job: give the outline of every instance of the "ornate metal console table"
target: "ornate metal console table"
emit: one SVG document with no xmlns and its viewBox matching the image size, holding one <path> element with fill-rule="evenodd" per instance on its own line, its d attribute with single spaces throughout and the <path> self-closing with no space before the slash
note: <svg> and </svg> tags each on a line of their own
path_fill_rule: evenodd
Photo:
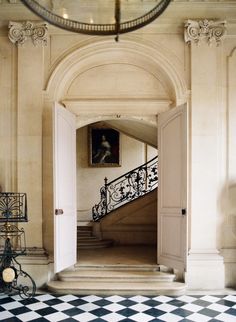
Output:
<svg viewBox="0 0 236 322">
<path fill-rule="evenodd" d="M 4 292 L 10 294 L 18 293 L 23 299 L 33 297 L 36 290 L 36 284 L 30 275 L 22 269 L 22 266 L 16 258 L 19 256 L 26 255 L 26 248 L 25 233 L 23 228 L 18 228 L 18 222 L 27 222 L 27 197 L 25 193 L 2 192 L 0 195 L 0 222 L 4 223 L 0 227 L 0 292 Z"/>
</svg>

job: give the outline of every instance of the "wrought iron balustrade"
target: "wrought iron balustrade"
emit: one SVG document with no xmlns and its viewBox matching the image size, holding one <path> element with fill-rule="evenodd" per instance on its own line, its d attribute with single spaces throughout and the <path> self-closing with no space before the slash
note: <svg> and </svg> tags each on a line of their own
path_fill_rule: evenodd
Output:
<svg viewBox="0 0 236 322">
<path fill-rule="evenodd" d="M 19 294 L 20 298 L 27 299 L 33 297 L 36 291 L 36 285 L 32 277 L 22 269 L 22 266 L 16 257 L 26 255 L 26 242 L 24 229 L 17 226 L 19 222 L 28 222 L 27 211 L 27 198 L 26 193 L 10 192 L 0 192 L 0 222 L 5 223 L 0 226 L 0 292 L 4 292 L 10 295 Z"/>
<path fill-rule="evenodd" d="M 141 196 L 146 194 L 157 188 L 158 184 L 158 158 L 157 156 L 152 159 L 146 163 L 138 167 L 110 182 L 107 182 L 107 178 L 104 179 L 105 183 L 100 190 L 101 199 L 99 203 L 95 205 L 92 209 L 93 220 L 97 221 L 112 211 L 124 205 L 129 202 L 134 200 Z"/>
</svg>

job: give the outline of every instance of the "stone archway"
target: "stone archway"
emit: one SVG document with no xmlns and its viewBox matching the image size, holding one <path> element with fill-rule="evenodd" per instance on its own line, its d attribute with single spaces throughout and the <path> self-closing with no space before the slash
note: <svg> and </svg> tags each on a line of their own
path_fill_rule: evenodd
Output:
<svg viewBox="0 0 236 322">
<path fill-rule="evenodd" d="M 61 60 L 54 69 L 50 76 L 46 86 L 46 98 L 55 101 L 59 101 L 67 98 L 68 90 L 74 79 L 85 72 L 101 65 L 120 64 L 126 64 L 138 67 L 144 70 L 157 79 L 159 79 L 167 91 L 172 106 L 178 105 L 186 101 L 187 93 L 187 89 L 183 73 L 183 67 L 176 56 L 161 46 L 148 41 L 132 38 L 132 41 L 126 36 L 118 46 L 113 40 L 98 41 L 86 44 L 82 47 L 74 50 Z"/>
<path fill-rule="evenodd" d="M 119 119 L 143 122 L 150 125 L 151 128 L 156 127 L 156 115 L 163 111 L 175 106 L 185 101 L 187 90 L 179 61 L 174 55 L 161 46 L 157 47 L 154 43 L 142 40 L 135 39 L 131 40 L 127 37 L 122 40 L 122 43 L 117 44 L 112 40 L 99 41 L 86 44 L 82 47 L 74 50 L 61 60 L 54 69 L 47 83 L 45 94 L 45 106 L 44 113 L 46 121 L 44 135 L 45 140 L 44 151 L 49 151 L 51 144 L 51 132 L 48 120 L 51 113 L 51 107 L 54 101 L 58 101 L 64 104 L 67 109 L 77 115 L 77 127 L 80 128 L 81 126 L 102 120 L 115 120 Z M 89 84 L 88 80 L 90 79 L 94 86 L 97 84 L 101 87 L 102 81 L 97 76 L 97 83 L 94 79 L 95 75 L 100 75 L 102 72 L 105 80 L 107 75 L 114 75 L 116 70 L 120 76 L 124 70 L 123 75 L 131 73 L 135 73 L 133 80 L 141 80 L 138 84 L 141 91 L 142 89 L 142 95 L 138 95 L 140 91 L 126 93 L 122 96 L 124 90 L 122 80 L 119 85 L 120 93 L 117 89 L 112 92 L 112 87 L 110 87 L 109 95 L 105 95 L 109 82 L 105 83 L 105 89 L 99 97 L 98 92 L 91 96 L 85 88 L 89 88 Z M 52 223 L 47 215 L 52 207 L 52 202 L 47 200 L 45 204 L 45 224 L 48 230 Z M 52 195 L 52 178 L 48 174 L 46 180 L 45 195 L 49 190 L 49 195 Z M 44 173 L 51 173 L 52 166 L 52 162 L 44 162 Z M 50 239 L 45 244 L 49 244 L 48 249 L 53 249 L 52 242 Z M 142 83 L 141 79 L 146 79 L 148 83 Z M 152 87 L 152 91 L 148 92 L 150 83 Z"/>
</svg>

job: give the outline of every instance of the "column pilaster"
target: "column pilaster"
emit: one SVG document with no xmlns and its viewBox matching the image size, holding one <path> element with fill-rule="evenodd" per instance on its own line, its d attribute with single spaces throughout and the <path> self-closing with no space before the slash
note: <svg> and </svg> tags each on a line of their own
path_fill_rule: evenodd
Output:
<svg viewBox="0 0 236 322">
<path fill-rule="evenodd" d="M 224 264 L 218 248 L 219 242 L 217 233 L 220 219 L 220 210 L 218 209 L 219 187 L 219 168 L 222 166 L 219 151 L 221 142 L 220 115 L 221 106 L 220 93 L 222 90 L 220 81 L 220 72 L 221 42 L 226 31 L 225 22 L 203 20 L 197 21 L 187 20 L 185 27 L 185 40 L 191 47 L 191 90 L 190 143 L 191 155 L 190 167 L 191 181 L 190 185 L 191 207 L 190 232 L 190 246 L 188 259 L 187 278 L 188 287 L 191 289 L 220 289 L 224 288 Z"/>
<path fill-rule="evenodd" d="M 8 35 L 11 42 L 17 46 L 16 80 L 16 94 L 17 116 L 16 128 L 17 134 L 17 192 L 27 192 L 28 206 L 28 214 L 29 222 L 21 225 L 25 228 L 27 247 L 42 247 L 42 117 L 43 99 L 42 95 L 43 87 L 43 58 L 44 50 L 42 46 L 46 44 L 46 35 L 47 29 L 46 24 L 35 24 L 28 21 L 26 22 L 10 22 Z"/>
</svg>

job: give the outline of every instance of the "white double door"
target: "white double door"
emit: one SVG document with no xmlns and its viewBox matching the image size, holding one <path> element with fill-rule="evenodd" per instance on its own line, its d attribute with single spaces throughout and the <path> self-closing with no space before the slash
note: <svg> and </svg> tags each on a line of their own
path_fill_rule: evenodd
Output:
<svg viewBox="0 0 236 322">
<path fill-rule="evenodd" d="M 161 114 L 158 118 L 159 181 L 158 196 L 158 263 L 181 270 L 186 270 L 187 240 L 187 148 L 187 115 L 186 106 L 181 106 Z M 58 272 L 66 268 L 75 264 L 77 259 L 77 249 L 76 245 L 77 233 L 76 188 L 76 131 L 75 116 L 57 103 L 54 107 L 54 190 L 54 258 L 55 272 Z"/>
</svg>

